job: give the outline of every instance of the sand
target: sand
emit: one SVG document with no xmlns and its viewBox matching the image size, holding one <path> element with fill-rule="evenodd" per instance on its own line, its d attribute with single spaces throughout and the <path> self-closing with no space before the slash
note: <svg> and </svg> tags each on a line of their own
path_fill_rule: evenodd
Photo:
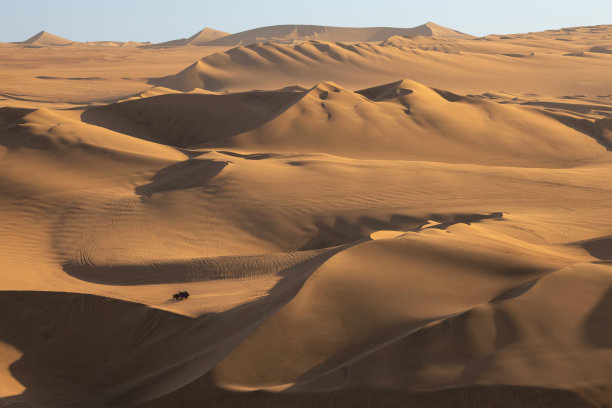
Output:
<svg viewBox="0 0 612 408">
<path fill-rule="evenodd" d="M 231 34 L 225 32 L 208 27 L 206 27 L 200 31 L 192 36 L 191 37 L 177 40 L 173 40 L 152 45 L 150 46 L 153 48 L 176 47 L 191 46 L 203 46 L 210 45 L 209 43 L 220 38 L 226 37 Z"/>
<path fill-rule="evenodd" d="M 245 46 L 257 43 L 298 43 L 315 40 L 338 42 L 356 42 L 383 41 L 393 36 L 432 36 L 448 38 L 472 38 L 472 36 L 436 24 L 432 22 L 411 28 L 379 27 L 358 28 L 308 25 L 282 25 L 263 27 L 245 31 L 211 40 L 207 45 L 237 46 L 241 45 Z"/>
<path fill-rule="evenodd" d="M 0 44 L 0 385 L 0 407 L 130 406 L 144 408 L 186 406 L 251 407 L 328 406 L 375 407 L 599 407 L 612 406 L 612 179 L 612 54 L 612 26 L 580 27 L 536 33 L 482 37 L 444 36 L 446 28 L 428 24 L 433 33 L 341 42 L 312 39 L 233 46 L 196 44 L 192 40 L 218 34 L 210 28 L 183 42 L 163 46 L 102 42 L 61 44 L 47 33 L 27 44 Z M 181 289 L 191 294 L 185 301 L 171 299 Z"/>
</svg>

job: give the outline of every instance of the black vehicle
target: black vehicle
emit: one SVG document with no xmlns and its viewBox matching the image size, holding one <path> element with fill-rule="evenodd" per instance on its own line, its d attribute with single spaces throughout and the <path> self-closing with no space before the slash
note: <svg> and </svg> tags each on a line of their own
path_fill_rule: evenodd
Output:
<svg viewBox="0 0 612 408">
<path fill-rule="evenodd" d="M 185 291 L 179 291 L 173 295 L 173 298 L 176 300 L 185 300 L 190 296 L 189 292 Z"/>
</svg>

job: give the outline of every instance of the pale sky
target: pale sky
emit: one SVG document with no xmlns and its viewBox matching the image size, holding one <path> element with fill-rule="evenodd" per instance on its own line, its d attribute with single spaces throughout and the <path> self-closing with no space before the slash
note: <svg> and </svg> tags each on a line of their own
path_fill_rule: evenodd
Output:
<svg viewBox="0 0 612 408">
<path fill-rule="evenodd" d="M 0 0 L 0 42 L 22 41 L 42 30 L 76 41 L 112 40 L 119 41 L 145 41 L 158 42 L 187 37 L 207 26 L 232 33 L 268 25 L 287 24 L 304 24 L 361 27 L 374 26 L 413 27 L 429 21 L 474 35 L 518 33 L 585 25 L 612 24 L 612 0 L 417 0 L 303 0 L 299 1 L 283 0 L 106 0 L 102 1 L 84 0 Z"/>
</svg>

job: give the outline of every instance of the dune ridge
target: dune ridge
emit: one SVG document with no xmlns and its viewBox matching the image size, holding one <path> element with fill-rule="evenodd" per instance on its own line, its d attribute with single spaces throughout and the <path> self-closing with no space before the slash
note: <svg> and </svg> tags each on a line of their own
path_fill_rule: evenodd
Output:
<svg viewBox="0 0 612 408">
<path fill-rule="evenodd" d="M 210 41 L 207 45 L 240 46 L 245 46 L 253 44 L 266 42 L 287 43 L 302 42 L 312 40 L 340 42 L 354 42 L 383 41 L 394 35 L 405 36 L 432 36 L 452 38 L 471 38 L 472 36 L 429 22 L 413 28 L 377 27 L 356 28 L 352 27 L 336 27 L 312 25 L 282 25 L 262 27 L 226 36 Z"/>
<path fill-rule="evenodd" d="M 173 76 L 161 79 L 158 84 L 168 88 L 184 91 L 200 88 L 212 91 L 243 91 L 255 89 L 278 89 L 298 83 L 315 83 L 330 80 L 353 89 L 376 85 L 409 75 L 413 79 L 439 88 L 468 93 L 484 86 L 490 90 L 499 90 L 502 82 L 506 92 L 552 94 L 560 91 L 565 95 L 592 94 L 598 91 L 600 96 L 610 94 L 612 85 L 607 74 L 610 62 L 608 54 L 591 52 L 593 45 L 612 41 L 597 31 L 582 31 L 576 42 L 558 41 L 558 34 L 548 34 L 540 36 L 516 36 L 512 37 L 452 39 L 420 37 L 410 38 L 394 36 L 382 42 L 352 44 L 315 40 L 293 44 L 264 43 L 241 46 L 205 57 Z M 595 87 L 559 82 L 552 83 L 545 79 L 553 75 L 562 78 L 570 72 L 574 75 L 595 75 L 599 80 Z M 573 56 L 588 56 L 588 59 Z"/>
<path fill-rule="evenodd" d="M 165 47 L 188 46 L 197 46 L 210 45 L 209 43 L 220 38 L 226 37 L 231 34 L 225 32 L 208 27 L 205 28 L 196 33 L 192 37 L 177 40 L 173 40 L 152 45 L 151 47 Z"/>
</svg>

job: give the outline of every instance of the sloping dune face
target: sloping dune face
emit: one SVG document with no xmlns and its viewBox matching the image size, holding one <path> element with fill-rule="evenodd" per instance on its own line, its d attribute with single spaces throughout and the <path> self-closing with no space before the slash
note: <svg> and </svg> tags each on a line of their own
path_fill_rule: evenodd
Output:
<svg viewBox="0 0 612 408">
<path fill-rule="evenodd" d="M 0 407 L 170 407 L 185 406 L 254 407 L 336 406 L 375 407 L 599 407 L 612 405 L 612 153 L 612 87 L 609 76 L 612 60 L 599 47 L 609 47 L 610 25 L 479 39 L 395 37 L 377 44 L 316 43 L 252 45 L 210 55 L 151 89 L 102 102 L 92 89 L 71 91 L 83 96 L 80 103 L 3 96 L 0 124 Z M 439 84 L 460 80 L 455 61 L 485 72 L 479 61 L 508 73 L 507 81 L 474 75 L 468 84 L 445 88 Z M 174 51 L 140 48 L 137 55 L 175 55 Z M 106 67 L 94 64 L 90 76 L 103 78 Z M 180 290 L 190 293 L 185 301 L 172 298 Z M 522 84 L 514 80 L 525 72 L 532 73 Z M 448 67 L 450 74 L 434 69 L 437 63 Z"/>
</svg>

